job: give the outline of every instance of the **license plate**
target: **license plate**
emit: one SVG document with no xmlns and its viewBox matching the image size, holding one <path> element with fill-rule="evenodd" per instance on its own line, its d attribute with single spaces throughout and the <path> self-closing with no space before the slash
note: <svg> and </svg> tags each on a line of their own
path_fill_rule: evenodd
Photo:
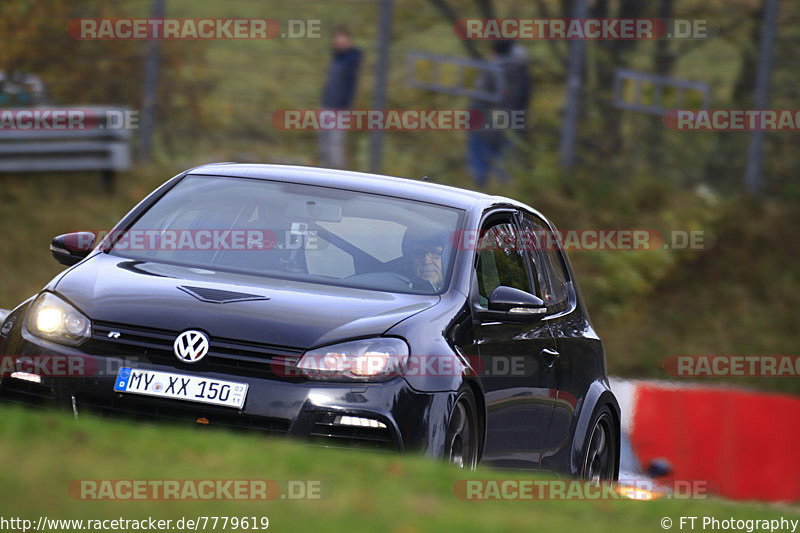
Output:
<svg viewBox="0 0 800 533">
<path fill-rule="evenodd" d="M 115 391 L 120 392 L 175 399 L 237 408 L 242 409 L 248 389 L 248 384 L 208 378 L 204 377 L 122 367 L 119 371 L 114 387 Z"/>
</svg>

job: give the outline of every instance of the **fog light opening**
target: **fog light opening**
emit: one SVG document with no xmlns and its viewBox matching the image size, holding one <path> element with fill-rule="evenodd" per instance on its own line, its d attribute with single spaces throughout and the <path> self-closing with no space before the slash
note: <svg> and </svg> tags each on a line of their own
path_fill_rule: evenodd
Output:
<svg viewBox="0 0 800 533">
<path fill-rule="evenodd" d="M 384 423 L 374 419 L 350 416 L 340 416 L 335 417 L 334 424 L 339 425 L 363 427 L 386 429 L 388 427 Z"/>
<path fill-rule="evenodd" d="M 16 379 L 33 382 L 34 383 L 41 383 L 41 375 L 24 372 L 13 372 L 10 376 L 11 378 Z"/>
<path fill-rule="evenodd" d="M 619 494 L 632 500 L 646 501 L 658 499 L 657 493 L 643 488 L 628 486 L 621 486 L 616 490 Z"/>
</svg>

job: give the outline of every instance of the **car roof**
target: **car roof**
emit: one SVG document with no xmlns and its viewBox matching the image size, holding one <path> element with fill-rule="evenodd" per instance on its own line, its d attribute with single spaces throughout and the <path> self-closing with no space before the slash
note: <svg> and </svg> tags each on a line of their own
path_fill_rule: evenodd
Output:
<svg viewBox="0 0 800 533">
<path fill-rule="evenodd" d="M 512 200 L 465 189 L 412 179 L 351 171 L 302 166 L 262 164 L 214 163 L 192 168 L 186 174 L 252 178 L 331 187 L 416 200 L 468 210 L 494 204 L 506 204 L 523 205 Z"/>
</svg>

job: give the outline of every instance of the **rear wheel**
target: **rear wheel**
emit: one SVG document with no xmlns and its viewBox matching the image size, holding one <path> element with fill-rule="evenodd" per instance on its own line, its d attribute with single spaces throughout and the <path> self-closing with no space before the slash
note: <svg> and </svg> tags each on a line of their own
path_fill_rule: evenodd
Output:
<svg viewBox="0 0 800 533">
<path fill-rule="evenodd" d="M 617 453 L 619 445 L 619 438 L 617 434 L 613 416 L 609 407 L 605 405 L 594 415 L 586 443 L 581 474 L 581 478 L 594 482 L 607 481 L 615 481 L 618 476 Z"/>
<path fill-rule="evenodd" d="M 476 403 L 474 395 L 469 387 L 465 385 L 459 390 L 454 407 L 451 414 L 446 433 L 445 453 L 444 457 L 450 463 L 460 468 L 471 470 L 476 468 L 477 464 L 479 445 L 479 440 Z"/>
</svg>

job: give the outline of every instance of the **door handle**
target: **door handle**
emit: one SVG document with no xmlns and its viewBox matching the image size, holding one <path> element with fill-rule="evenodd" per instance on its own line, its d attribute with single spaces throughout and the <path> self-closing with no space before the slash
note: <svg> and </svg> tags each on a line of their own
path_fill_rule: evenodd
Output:
<svg viewBox="0 0 800 533">
<path fill-rule="evenodd" d="M 560 357 L 560 352 L 546 348 L 541 351 L 541 355 L 545 362 L 548 368 L 552 367 L 555 361 Z"/>
</svg>

